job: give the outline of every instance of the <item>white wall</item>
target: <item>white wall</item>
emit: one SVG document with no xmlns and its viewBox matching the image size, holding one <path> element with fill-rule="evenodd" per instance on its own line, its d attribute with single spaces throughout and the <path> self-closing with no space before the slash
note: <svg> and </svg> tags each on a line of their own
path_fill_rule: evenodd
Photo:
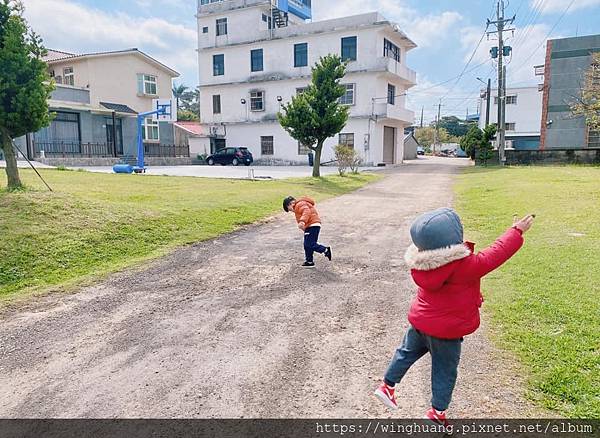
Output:
<svg viewBox="0 0 600 438">
<path fill-rule="evenodd" d="M 517 104 L 506 104 L 506 123 L 515 123 L 515 131 L 507 131 L 507 136 L 523 136 L 527 135 L 531 136 L 540 135 L 543 93 L 539 91 L 537 87 L 524 87 L 522 88 L 508 88 L 506 94 L 508 96 L 517 96 Z M 490 123 L 497 123 L 498 119 L 498 105 L 493 102 L 498 95 L 498 89 L 493 89 L 491 94 L 490 117 Z M 480 115 L 479 125 L 483 130 L 486 120 L 486 99 L 480 99 Z"/>
</svg>

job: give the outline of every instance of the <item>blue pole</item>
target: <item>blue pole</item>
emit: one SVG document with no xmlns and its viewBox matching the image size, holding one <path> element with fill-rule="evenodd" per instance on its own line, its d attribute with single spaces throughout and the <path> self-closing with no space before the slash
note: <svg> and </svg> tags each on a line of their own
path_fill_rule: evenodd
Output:
<svg viewBox="0 0 600 438">
<path fill-rule="evenodd" d="M 143 123 L 145 115 L 139 114 L 137 117 L 137 125 L 138 130 L 137 137 L 137 164 L 138 168 L 143 169 L 144 167 L 144 163 L 145 159 L 144 155 L 143 134 L 142 136 Z"/>
</svg>

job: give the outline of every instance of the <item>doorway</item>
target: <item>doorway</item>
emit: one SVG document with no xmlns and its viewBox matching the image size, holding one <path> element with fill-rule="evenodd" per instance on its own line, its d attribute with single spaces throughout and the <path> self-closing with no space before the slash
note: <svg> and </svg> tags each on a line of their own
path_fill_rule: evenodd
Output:
<svg viewBox="0 0 600 438">
<path fill-rule="evenodd" d="M 222 138 L 211 138 L 210 144 L 211 148 L 211 154 L 213 154 L 219 150 L 225 148 L 226 146 L 226 139 Z"/>
<path fill-rule="evenodd" d="M 383 163 L 388 164 L 395 164 L 395 156 L 396 132 L 396 128 L 384 126 L 383 152 Z"/>
<path fill-rule="evenodd" d="M 123 142 L 122 123 L 122 119 L 115 119 L 116 123 L 114 131 L 113 128 L 113 122 L 112 118 L 108 119 L 107 117 L 106 122 L 106 135 L 108 146 L 109 144 L 111 148 L 113 144 L 114 146 L 113 152 L 117 156 L 123 156 Z M 116 142 L 114 142 L 113 136 L 116 132 Z"/>
</svg>

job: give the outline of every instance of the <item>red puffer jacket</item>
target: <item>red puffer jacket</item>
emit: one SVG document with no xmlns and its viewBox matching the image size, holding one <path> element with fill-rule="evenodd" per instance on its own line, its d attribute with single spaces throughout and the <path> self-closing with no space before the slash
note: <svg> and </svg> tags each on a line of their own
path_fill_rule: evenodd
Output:
<svg viewBox="0 0 600 438">
<path fill-rule="evenodd" d="M 316 208 L 315 207 L 315 201 L 308 197 L 302 197 L 296 201 L 294 208 L 295 215 L 297 222 L 302 228 L 304 230 L 316 224 L 320 224 L 322 223 Z"/>
<path fill-rule="evenodd" d="M 474 255 L 474 244 L 469 243 L 428 251 L 419 252 L 417 248 L 411 245 L 404 258 L 411 269 L 412 276 L 418 287 L 418 293 L 411 306 L 408 317 L 409 321 L 417 330 L 434 337 L 446 339 L 457 339 L 474 332 L 480 325 L 479 309 L 483 301 L 480 289 L 480 281 L 482 277 L 499 267 L 514 255 L 521 247 L 523 243 L 522 232 L 515 228 L 510 228 L 488 248 Z"/>
</svg>

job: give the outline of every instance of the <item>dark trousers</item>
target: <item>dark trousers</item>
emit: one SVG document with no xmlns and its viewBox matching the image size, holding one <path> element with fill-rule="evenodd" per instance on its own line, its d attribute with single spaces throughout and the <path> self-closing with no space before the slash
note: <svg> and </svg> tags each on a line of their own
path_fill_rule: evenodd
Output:
<svg viewBox="0 0 600 438">
<path fill-rule="evenodd" d="M 429 336 L 410 326 L 404 338 L 402 345 L 397 349 L 384 378 L 385 382 L 391 386 L 401 381 L 408 370 L 416 361 L 429 352 L 432 359 L 431 381 L 432 387 L 432 407 L 440 411 L 446 410 L 450 404 L 457 377 L 457 371 L 460 358 L 462 339 L 442 339 Z"/>
<path fill-rule="evenodd" d="M 318 239 L 321 228 L 319 227 L 310 227 L 305 230 L 304 238 L 305 262 L 313 262 L 313 256 L 314 252 L 321 253 L 325 253 L 327 248 L 325 246 L 318 244 Z"/>
</svg>

